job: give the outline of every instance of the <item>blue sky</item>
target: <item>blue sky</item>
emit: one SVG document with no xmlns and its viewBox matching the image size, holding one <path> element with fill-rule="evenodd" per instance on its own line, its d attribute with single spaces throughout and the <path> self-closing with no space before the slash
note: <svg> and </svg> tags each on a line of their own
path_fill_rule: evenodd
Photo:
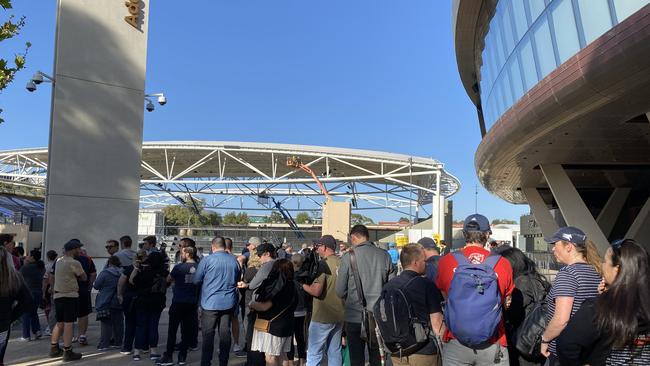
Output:
<svg viewBox="0 0 650 366">
<path fill-rule="evenodd" d="M 473 164 L 475 151 L 480 139 L 476 112 L 460 83 L 455 60 L 451 24 L 451 1 L 410 0 L 406 1 L 364 0 L 288 1 L 211 1 L 197 2 L 151 1 L 150 12 L 147 78 L 147 92 L 164 91 L 169 100 L 167 105 L 145 115 L 145 140 L 221 140 L 290 143 L 368 149 L 435 158 L 445 163 L 445 168 L 460 179 L 463 189 L 453 197 L 455 219 L 474 212 L 474 188 L 478 183 Z M 42 88 L 37 93 L 28 93 L 23 87 L 35 70 L 52 71 L 56 1 L 14 0 L 14 14 L 27 16 L 27 25 L 19 39 L 3 43 L 0 53 L 5 57 L 20 49 L 20 43 L 32 42 L 26 69 L 16 77 L 16 82 L 0 95 L 0 103 L 6 123 L 0 125 L 0 149 L 47 146 L 51 93 Z M 479 211 L 491 218 L 519 219 L 520 214 L 528 212 L 528 206 L 508 204 L 479 187 Z M 399 214 L 385 212 L 379 219 L 396 219 Z"/>
</svg>

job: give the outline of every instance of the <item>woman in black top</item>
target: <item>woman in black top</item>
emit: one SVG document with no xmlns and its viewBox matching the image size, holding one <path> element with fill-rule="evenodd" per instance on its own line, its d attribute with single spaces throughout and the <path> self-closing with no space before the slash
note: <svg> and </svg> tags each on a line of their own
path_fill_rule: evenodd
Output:
<svg viewBox="0 0 650 366">
<path fill-rule="evenodd" d="M 135 348 L 133 358 L 136 361 L 140 360 L 140 352 L 149 349 L 151 359 L 155 360 L 161 357 L 156 348 L 159 336 L 158 331 L 158 325 L 162 311 L 166 305 L 167 276 L 169 273 L 165 268 L 164 262 L 165 258 L 162 253 L 154 251 L 148 255 L 146 259 L 142 263 L 134 262 L 134 269 L 129 279 L 130 283 L 134 286 L 137 293 L 134 303 L 136 316 L 135 343 Z"/>
<path fill-rule="evenodd" d="M 514 366 L 535 365 L 543 365 L 546 359 L 530 360 L 523 357 L 517 350 L 515 346 L 515 333 L 526 317 L 533 309 L 536 305 L 543 302 L 550 287 L 550 285 L 544 277 L 538 273 L 535 263 L 531 260 L 519 249 L 507 246 L 502 246 L 495 251 L 509 261 L 512 267 L 515 286 L 513 293 L 510 307 L 505 310 L 506 330 L 510 365 Z"/>
<path fill-rule="evenodd" d="M 4 356 L 10 335 L 11 323 L 17 319 L 24 312 L 29 310 L 33 305 L 30 293 L 21 275 L 15 270 L 11 255 L 3 246 L 0 246 L 0 343 L 0 366 L 4 364 Z"/>
<path fill-rule="evenodd" d="M 20 272 L 31 294 L 34 305 L 31 309 L 22 315 L 22 321 L 23 335 L 21 340 L 26 341 L 30 340 L 33 332 L 35 339 L 40 339 L 42 335 L 40 327 L 40 323 L 37 310 L 43 296 L 42 288 L 45 271 L 45 265 L 41 258 L 41 253 L 39 249 L 30 250 L 30 255 L 26 258 L 23 266 L 21 267 Z"/>
<path fill-rule="evenodd" d="M 273 264 L 269 278 L 277 277 L 283 284 L 282 288 L 272 297 L 270 301 L 260 302 L 255 301 L 250 304 L 251 308 L 258 312 L 257 319 L 265 320 L 270 322 L 268 330 L 264 330 L 254 329 L 251 346 L 251 350 L 257 351 L 265 353 L 266 364 L 270 366 L 280 366 L 287 358 L 287 354 L 290 350 L 293 336 L 294 314 L 297 302 L 297 294 L 295 286 L 293 282 L 294 272 L 292 262 L 286 259 L 278 259 Z"/>
<path fill-rule="evenodd" d="M 615 241 L 607 251 L 602 266 L 604 282 L 601 286 L 602 294 L 597 298 L 585 302 L 558 338 L 558 355 L 562 365 L 650 365 L 650 285 L 650 258 L 648 252 L 632 239 Z"/>
</svg>

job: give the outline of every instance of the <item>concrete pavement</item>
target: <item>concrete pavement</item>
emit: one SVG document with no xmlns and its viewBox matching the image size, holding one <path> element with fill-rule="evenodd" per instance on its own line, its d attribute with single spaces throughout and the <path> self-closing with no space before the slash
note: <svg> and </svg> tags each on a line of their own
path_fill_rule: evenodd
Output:
<svg viewBox="0 0 650 366">
<path fill-rule="evenodd" d="M 100 328 L 100 323 L 96 321 L 94 312 L 90 317 L 90 322 L 87 334 L 89 345 L 81 347 L 76 343 L 72 344 L 74 351 L 83 353 L 83 358 L 78 361 L 64 363 L 61 358 L 52 358 L 48 357 L 50 345 L 49 337 L 44 337 L 39 340 L 26 342 L 20 340 L 22 333 L 21 323 L 17 323 L 12 327 L 10 340 L 4 360 L 5 365 L 30 366 L 77 365 L 95 365 L 110 366 L 117 365 L 121 366 L 130 365 L 153 365 L 152 361 L 148 358 L 148 354 L 144 354 L 141 361 L 133 361 L 131 355 L 123 355 L 119 353 L 119 349 L 101 352 L 97 352 L 97 344 L 99 340 Z M 162 355 L 167 338 L 168 316 L 168 307 L 163 312 L 159 325 L 159 331 L 160 337 L 158 350 Z M 200 365 L 201 349 L 188 353 L 187 365 Z M 230 356 L 229 365 L 244 365 L 246 358 L 237 358 L 232 352 Z M 216 343 L 213 364 L 218 366 L 218 344 Z M 41 315 L 41 325 L 46 324 L 43 313 Z M 180 329 L 176 338 L 180 341 Z M 175 352 L 174 359 L 176 360 L 177 352 Z M 202 337 L 199 333 L 199 343 Z"/>
</svg>

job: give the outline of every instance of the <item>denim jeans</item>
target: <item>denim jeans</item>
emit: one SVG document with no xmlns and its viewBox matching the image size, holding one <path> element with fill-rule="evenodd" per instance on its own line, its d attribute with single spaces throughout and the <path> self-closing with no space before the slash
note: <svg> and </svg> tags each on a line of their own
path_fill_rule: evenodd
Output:
<svg viewBox="0 0 650 366">
<path fill-rule="evenodd" d="M 207 310 L 203 309 L 202 314 L 202 330 L 203 340 L 201 358 L 201 366 L 210 366 L 214 353 L 215 329 L 218 329 L 219 335 L 219 362 L 220 366 L 228 366 L 229 353 L 232 341 L 231 338 L 231 321 L 234 314 L 234 308 L 227 310 Z"/>
<path fill-rule="evenodd" d="M 307 366 L 319 366 L 322 362 L 324 350 L 327 352 L 327 360 L 328 365 L 342 365 L 341 348 L 342 323 L 321 323 L 312 321 L 309 327 L 309 331 L 307 359 Z"/>
<path fill-rule="evenodd" d="M 42 297 L 42 292 L 40 291 L 31 293 L 33 301 L 33 306 L 26 312 L 22 314 L 22 330 L 23 338 L 29 338 L 31 334 L 30 331 L 30 325 L 31 327 L 31 331 L 35 334 L 40 331 L 40 324 L 38 315 L 37 311 L 38 309 L 38 305 Z"/>
<path fill-rule="evenodd" d="M 158 330 L 158 326 L 162 310 L 136 308 L 135 349 L 146 350 L 157 346 L 159 338 Z"/>
</svg>

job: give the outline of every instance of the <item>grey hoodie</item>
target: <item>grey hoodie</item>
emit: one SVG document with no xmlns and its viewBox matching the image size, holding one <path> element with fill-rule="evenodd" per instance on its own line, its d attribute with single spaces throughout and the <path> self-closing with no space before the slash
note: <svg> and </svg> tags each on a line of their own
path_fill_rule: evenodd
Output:
<svg viewBox="0 0 650 366">
<path fill-rule="evenodd" d="M 370 242 L 364 242 L 353 247 L 357 263 L 360 278 L 367 304 L 367 310 L 372 311 L 375 304 L 378 299 L 385 284 L 396 275 L 396 268 L 392 263 L 391 258 L 387 251 L 379 248 Z M 362 317 L 362 306 L 358 295 L 351 265 L 350 264 L 350 253 L 346 253 L 342 257 L 336 284 L 336 294 L 345 301 L 345 322 L 361 323 Z"/>
<path fill-rule="evenodd" d="M 132 265 L 133 260 L 137 252 L 129 248 L 126 248 L 121 250 L 114 254 L 114 255 L 120 259 L 121 267 L 126 267 Z"/>
<path fill-rule="evenodd" d="M 94 283 L 93 287 L 99 291 L 96 297 L 95 304 L 97 310 L 104 310 L 112 308 L 121 308 L 116 294 L 118 281 L 122 273 L 122 269 L 118 267 L 110 266 L 101 271 Z"/>
</svg>

